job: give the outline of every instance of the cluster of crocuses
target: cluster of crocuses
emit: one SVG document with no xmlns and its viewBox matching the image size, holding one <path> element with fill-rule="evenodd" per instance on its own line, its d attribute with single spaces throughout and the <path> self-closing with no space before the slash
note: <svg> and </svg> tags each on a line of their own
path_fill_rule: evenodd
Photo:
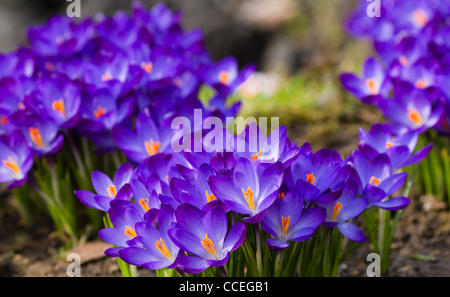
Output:
<svg viewBox="0 0 450 297">
<path fill-rule="evenodd" d="M 118 149 L 129 159 L 115 173 L 95 171 L 91 175 L 95 193 L 81 189 L 74 193 L 85 206 L 106 212 L 110 224 L 99 232 L 99 237 L 113 246 L 104 253 L 133 265 L 155 270 L 166 268 L 177 270 L 181 275 L 199 273 L 211 266 L 224 268 L 232 252 L 237 250 L 248 239 L 249 227 L 259 236 L 262 228 L 267 237 L 266 243 L 271 249 L 282 253 L 294 242 L 303 242 L 311 238 L 319 227 L 338 231 L 351 240 L 362 243 L 367 238 L 356 222 L 360 214 L 373 207 L 394 211 L 405 208 L 411 200 L 397 194 L 409 175 L 401 170 L 422 160 L 429 153 L 430 146 L 415 152 L 415 144 L 422 127 L 428 126 L 435 115 L 434 108 L 422 114 L 427 105 L 420 95 L 411 105 L 405 105 L 405 115 L 414 125 L 375 124 L 369 132 L 361 130 L 359 149 L 343 159 L 337 151 L 324 148 L 314 152 L 308 143 L 298 145 L 290 141 L 284 125 L 267 136 L 252 122 L 237 136 L 224 129 L 221 140 L 216 139 L 213 148 L 209 141 L 203 141 L 201 150 L 186 150 L 176 153 L 172 148 L 172 120 L 180 115 L 194 120 L 196 110 L 201 109 L 205 117 L 212 115 L 221 118 L 236 115 L 239 105 L 227 106 L 226 100 L 253 70 L 251 66 L 239 71 L 234 58 L 227 58 L 217 63 L 212 62 L 204 49 L 200 31 L 184 33 L 179 25 L 180 15 L 171 13 L 164 5 L 157 5 L 149 11 L 135 3 L 132 16 L 120 12 L 111 17 L 101 16 L 76 23 L 66 18 L 53 18 L 46 25 L 29 29 L 30 46 L 3 57 L 4 65 L 1 103 L 3 141 L 0 145 L 2 154 L 1 181 L 13 187 L 25 182 L 27 171 L 32 167 L 32 156 L 57 152 L 64 139 L 58 132 L 74 131 L 91 140 L 103 151 Z M 204 83 L 217 91 L 205 108 L 198 99 L 198 90 Z M 208 130 L 190 132 L 207 136 Z M 224 144 L 219 150 L 217 143 Z"/>
<path fill-rule="evenodd" d="M 342 73 L 341 78 L 343 86 L 356 97 L 366 104 L 372 105 L 380 110 L 391 121 L 392 125 L 421 132 L 432 129 L 444 136 L 448 136 L 450 132 L 449 120 L 450 116 L 450 91 L 448 82 L 450 78 L 449 66 L 450 46 L 448 42 L 450 31 L 448 20 L 450 15 L 449 2 L 444 0 L 429 1 L 423 0 L 416 1 L 400 0 L 385 0 L 372 3 L 361 1 L 359 6 L 350 16 L 346 23 L 346 28 L 352 36 L 370 41 L 378 57 L 368 57 L 363 64 L 361 76 L 350 73 Z M 371 18 L 371 10 L 377 13 Z"/>
<path fill-rule="evenodd" d="M 159 153 L 136 163 L 131 161 L 123 164 L 113 177 L 98 171 L 92 173 L 92 182 L 96 193 L 83 190 L 76 191 L 76 195 L 83 204 L 107 213 L 113 226 L 99 231 L 99 237 L 113 246 L 105 252 L 108 256 L 120 258 L 130 264 L 156 270 L 164 268 L 174 269 L 182 273 L 199 273 L 210 267 L 224 267 L 232 252 L 244 242 L 248 228 L 263 229 L 269 236 L 265 243 L 274 251 L 282 252 L 293 242 L 302 242 L 311 238 L 319 226 L 330 229 L 337 228 L 345 237 L 357 242 L 365 242 L 366 236 L 354 221 L 371 206 L 393 211 L 405 208 L 411 202 L 407 197 L 395 195 L 405 182 L 408 172 L 400 172 L 402 168 L 417 163 L 427 155 L 429 147 L 412 154 L 419 132 L 413 130 L 395 138 L 387 125 L 377 124 L 368 132 L 361 130 L 360 150 L 343 159 L 337 151 L 324 148 L 313 152 L 309 143 L 298 146 L 290 141 L 283 125 L 266 137 L 255 123 L 251 123 L 240 134 L 234 135 L 224 131 L 223 150 L 215 151 L 208 148 L 208 142 L 203 142 L 203 152 L 185 151 L 178 153 Z M 143 123 L 150 120 L 142 116 Z"/>
<path fill-rule="evenodd" d="M 100 153 L 117 149 L 119 143 L 122 149 L 128 150 L 128 144 L 136 141 L 129 139 L 123 142 L 121 130 L 131 127 L 137 114 L 145 112 L 152 115 L 153 128 L 164 130 L 164 121 L 179 114 L 186 115 L 186 111 L 195 107 L 203 110 L 203 114 L 221 117 L 234 116 L 239 109 L 239 102 L 231 106 L 226 105 L 227 98 L 254 70 L 253 66 L 240 70 L 235 59 L 229 56 L 220 61 L 213 61 L 205 47 L 202 32 L 198 30 L 183 31 L 180 22 L 181 14 L 172 12 L 165 4 L 157 4 L 150 11 L 138 2 L 134 2 L 131 13 L 119 12 L 112 16 L 100 15 L 79 20 L 63 16 L 52 17 L 47 23 L 29 28 L 27 32 L 28 44 L 14 51 L 0 55 L 0 182 L 8 182 L 8 188 L 16 188 L 24 184 L 33 165 L 33 158 L 56 153 L 60 150 L 68 133 L 77 135 L 93 142 Z M 143 142 L 141 147 L 135 143 L 130 146 L 138 159 L 143 158 L 136 151 L 146 156 L 153 155 L 165 149 L 161 135 L 154 134 Z M 205 85 L 217 91 L 206 107 L 198 98 L 199 90 Z M 154 132 L 150 127 L 144 130 Z"/>
</svg>

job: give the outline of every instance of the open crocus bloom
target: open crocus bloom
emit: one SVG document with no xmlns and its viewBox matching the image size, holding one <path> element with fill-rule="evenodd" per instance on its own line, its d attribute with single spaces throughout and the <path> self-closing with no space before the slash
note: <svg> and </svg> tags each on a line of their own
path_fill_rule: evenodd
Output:
<svg viewBox="0 0 450 297">
<path fill-rule="evenodd" d="M 228 208 L 238 213 L 249 215 L 242 220 L 251 223 L 255 223 L 262 220 L 268 207 L 274 202 L 277 197 L 279 188 L 282 182 L 284 167 L 280 162 L 275 163 L 264 169 L 261 174 L 258 174 L 251 161 L 245 158 L 239 158 L 236 163 L 232 177 L 214 176 L 210 176 L 208 180 L 210 187 L 216 198 L 223 202 Z"/>
<path fill-rule="evenodd" d="M 129 200 L 132 195 L 132 190 L 130 185 L 130 181 L 135 178 L 133 169 L 129 163 L 124 163 L 119 167 L 112 181 L 109 176 L 99 171 L 94 171 L 92 174 L 92 183 L 95 190 L 96 194 L 83 190 L 74 191 L 79 201 L 89 207 L 107 212 L 109 210 L 111 201 L 116 200 Z"/>
<path fill-rule="evenodd" d="M 303 200 L 299 193 L 294 191 L 291 191 L 283 196 L 279 196 L 272 206 L 267 210 L 266 215 L 261 222 L 261 227 L 274 237 L 267 239 L 267 244 L 274 250 L 283 250 L 289 246 L 289 241 L 304 241 L 310 238 L 313 234 L 316 228 L 323 223 L 326 213 L 325 209 L 318 207 L 304 209 L 304 205 Z"/>
<path fill-rule="evenodd" d="M 347 221 L 362 213 L 366 209 L 368 202 L 366 198 L 357 198 L 358 194 L 358 184 L 349 181 L 343 188 L 342 195 L 335 201 L 327 203 L 318 203 L 318 206 L 326 209 L 327 214 L 324 223 L 326 226 L 333 227 L 337 227 L 340 232 L 345 236 L 354 241 L 361 242 L 367 240 L 364 234 L 357 226 Z"/>
<path fill-rule="evenodd" d="M 392 86 L 384 68 L 378 60 L 370 56 L 364 63 L 361 78 L 352 73 L 341 73 L 340 78 L 343 86 L 351 93 L 359 99 L 368 104 L 374 104 L 382 97 L 387 95 Z"/>
<path fill-rule="evenodd" d="M 173 242 L 182 249 L 196 256 L 187 256 L 180 259 L 180 263 L 186 270 L 198 272 L 202 271 L 210 266 L 220 267 L 228 261 L 229 254 L 240 246 L 245 239 L 246 231 L 245 223 L 239 222 L 235 223 L 228 231 L 228 221 L 226 213 L 222 207 L 218 206 L 212 208 L 205 213 L 192 205 L 186 204 L 181 204 L 176 211 L 177 226 L 169 230 L 168 233 Z"/>
<path fill-rule="evenodd" d="M 7 187 L 10 189 L 22 186 L 27 180 L 27 175 L 33 164 L 33 156 L 25 138 L 19 130 L 15 130 L 9 137 L 7 142 L 0 141 L 0 155 L 2 156 L 0 162 L 0 182 L 9 182 Z"/>
</svg>

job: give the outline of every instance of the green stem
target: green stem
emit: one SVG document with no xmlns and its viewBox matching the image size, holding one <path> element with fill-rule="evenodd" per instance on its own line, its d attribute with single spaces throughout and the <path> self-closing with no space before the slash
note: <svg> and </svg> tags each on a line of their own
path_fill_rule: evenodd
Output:
<svg viewBox="0 0 450 297">
<path fill-rule="evenodd" d="M 255 230 L 256 248 L 256 259 L 258 275 L 261 276 L 262 272 L 262 264 L 261 245 L 260 224 L 258 222 L 256 225 L 255 223 Z"/>
</svg>

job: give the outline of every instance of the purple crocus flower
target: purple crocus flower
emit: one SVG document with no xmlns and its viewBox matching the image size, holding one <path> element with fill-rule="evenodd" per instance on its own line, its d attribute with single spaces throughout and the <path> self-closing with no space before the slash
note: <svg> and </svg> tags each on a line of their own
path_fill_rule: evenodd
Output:
<svg viewBox="0 0 450 297">
<path fill-rule="evenodd" d="M 60 129 L 59 125 L 54 122 L 51 119 L 35 114 L 30 113 L 24 109 L 24 111 L 16 112 L 11 118 L 12 123 L 20 129 L 23 133 L 28 142 L 29 147 L 32 149 L 33 153 L 39 155 L 56 153 L 63 146 L 64 136 L 59 134 Z"/>
<path fill-rule="evenodd" d="M 27 175 L 33 164 L 33 154 L 29 148 L 26 140 L 20 130 L 15 130 L 7 137 L 7 141 L 0 141 L 0 153 L 1 157 L 0 172 L 0 183 L 9 182 L 6 188 L 10 189 L 22 186 L 27 180 Z"/>
<path fill-rule="evenodd" d="M 158 229 L 151 223 L 145 222 L 138 222 L 135 226 L 135 230 L 137 237 L 142 246 L 134 246 L 121 249 L 118 253 L 121 259 L 130 264 L 137 266 L 141 266 L 147 269 L 156 270 L 164 268 L 174 269 L 178 267 L 180 258 L 184 255 L 183 251 L 175 244 L 172 241 L 168 235 L 169 230 L 171 229 L 176 222 L 175 212 L 173 210 L 169 205 L 164 204 L 158 214 Z"/>
<path fill-rule="evenodd" d="M 29 28 L 28 33 L 28 38 L 33 52 L 40 56 L 69 56 L 81 51 L 94 34 L 94 28 L 92 20 L 86 19 L 80 22 L 74 22 L 70 17 L 54 16 L 45 24 Z"/>
<path fill-rule="evenodd" d="M 180 259 L 180 264 L 187 273 L 197 273 L 202 271 L 211 266 L 218 267 L 224 265 L 228 260 L 230 253 L 235 250 L 241 245 L 245 238 L 246 232 L 245 224 L 241 222 L 234 223 L 228 231 L 228 221 L 226 213 L 222 207 L 218 206 L 212 208 L 206 213 L 191 205 L 187 204 L 181 204 L 176 211 L 177 226 L 167 231 L 173 242 L 183 250 L 196 256 L 187 256 Z"/>
<path fill-rule="evenodd" d="M 237 62 L 235 58 L 231 57 L 226 57 L 220 61 L 210 66 L 207 66 L 204 75 L 204 81 L 215 89 L 222 94 L 232 94 L 250 75 L 254 72 L 255 66 L 251 65 L 246 67 L 240 71 L 239 71 Z"/>
<path fill-rule="evenodd" d="M 33 54 L 27 49 L 22 48 L 12 52 L 4 54 L 0 54 L 0 77 L 19 77 L 23 76 L 26 77 L 30 77 L 34 74 L 35 68 L 35 58 Z"/>
<path fill-rule="evenodd" d="M 302 152 L 286 171 L 286 177 L 283 183 L 290 189 L 295 189 L 300 192 L 306 203 L 333 201 L 340 195 L 342 186 L 348 179 L 352 170 L 350 166 L 343 163 L 339 154 L 335 150 L 321 149 L 313 153 L 308 153 Z"/>
<path fill-rule="evenodd" d="M 234 211 L 249 216 L 242 219 L 248 223 L 256 223 L 262 220 L 268 207 L 274 202 L 277 197 L 280 186 L 283 178 L 284 168 L 280 162 L 275 163 L 266 168 L 259 174 L 253 165 L 251 161 L 245 158 L 239 158 L 236 163 L 232 177 L 214 176 L 210 176 L 207 180 L 214 196 L 221 201 L 230 209 Z"/>
<path fill-rule="evenodd" d="M 366 104 L 374 104 L 382 97 L 387 96 L 392 86 L 386 70 L 378 60 L 373 57 L 368 57 L 364 63 L 361 78 L 352 73 L 343 73 L 340 75 L 340 79 L 343 86 L 351 93 Z"/>
<path fill-rule="evenodd" d="M 92 208 L 107 212 L 110 207 L 110 203 L 114 200 L 130 200 L 132 195 L 132 190 L 129 184 L 131 180 L 135 178 L 135 171 L 129 163 L 124 163 L 119 168 L 115 174 L 113 180 L 103 172 L 95 171 L 92 174 L 92 183 L 96 193 L 94 193 L 84 190 L 79 190 L 75 191 L 75 194 L 80 201 L 80 202 L 89 207 Z"/>
<path fill-rule="evenodd" d="M 410 204 L 410 199 L 406 197 L 402 196 L 388 198 L 387 194 L 380 188 L 372 185 L 368 185 L 364 192 L 363 197 L 367 199 L 368 203 L 367 208 L 373 207 L 377 207 L 391 211 L 396 211 L 402 209 L 406 207 Z"/>
<path fill-rule="evenodd" d="M 206 212 L 210 208 L 216 205 L 221 204 L 220 202 L 211 190 L 209 185 L 207 181 L 209 176 L 215 175 L 213 168 L 208 164 L 204 164 L 197 170 L 196 175 L 194 180 L 188 180 L 175 177 L 171 179 L 170 184 L 172 194 L 175 199 L 181 203 L 185 203 L 190 204 Z"/>
<path fill-rule="evenodd" d="M 295 191 L 291 191 L 283 196 L 280 196 L 267 211 L 265 216 L 261 223 L 261 228 L 274 237 L 267 239 L 267 243 L 272 250 L 283 250 L 289 246 L 289 241 L 296 241 L 300 242 L 309 239 L 313 234 L 316 228 L 323 223 L 326 215 L 325 209 L 318 207 L 304 209 L 303 199 L 299 193 Z"/>
<path fill-rule="evenodd" d="M 362 153 L 358 151 L 354 151 L 351 157 L 353 164 L 358 176 L 356 180 L 352 178 L 351 179 L 359 184 L 359 193 L 363 195 L 368 186 L 376 186 L 383 190 L 386 194 L 386 196 L 389 196 L 396 192 L 404 183 L 409 173 L 405 172 L 396 173 L 392 174 L 392 171 L 389 157 L 385 154 L 381 154 L 370 160 L 367 160 Z"/>
<path fill-rule="evenodd" d="M 368 202 L 366 198 L 358 198 L 358 186 L 355 182 L 350 182 L 345 184 L 343 188 L 342 195 L 335 201 L 327 203 L 317 203 L 318 206 L 326 209 L 327 214 L 323 224 L 326 226 L 332 228 L 336 227 L 345 237 L 357 242 L 362 242 L 366 240 L 364 233 L 356 226 L 347 221 L 358 216 L 366 209 Z"/>
<path fill-rule="evenodd" d="M 157 154 L 171 149 L 170 144 L 170 134 L 161 133 L 150 115 L 146 112 L 141 112 L 137 117 L 134 131 L 131 130 L 121 125 L 115 126 L 112 130 L 111 134 L 118 148 L 133 162 L 139 163 Z"/>
<path fill-rule="evenodd" d="M 36 81 L 36 90 L 26 97 L 25 101 L 25 105 L 36 114 L 45 114 L 49 117 L 62 128 L 70 128 L 76 125 L 76 124 L 79 119 L 79 110 L 81 103 L 81 92 L 79 87 L 74 84 L 65 76 L 61 74 L 54 74 L 56 75 L 42 77 Z"/>
<path fill-rule="evenodd" d="M 387 98 L 379 101 L 379 107 L 386 117 L 390 119 L 394 122 L 409 128 L 410 130 L 414 130 L 421 132 L 436 125 L 439 121 L 443 112 L 443 106 L 439 105 L 435 106 L 432 95 L 424 90 L 416 88 L 408 84 L 397 82 L 394 87 L 394 93 L 393 98 Z"/>
<path fill-rule="evenodd" d="M 419 150 L 413 154 L 417 143 L 419 133 L 415 131 L 411 131 L 403 129 L 403 131 L 397 131 L 389 124 L 376 124 L 371 127 L 369 132 L 365 131 L 362 127 L 359 131 L 359 137 L 360 141 L 359 146 L 359 151 L 363 153 L 366 158 L 372 159 L 380 154 L 386 153 L 389 157 L 391 165 L 392 172 L 394 172 L 401 168 L 406 167 L 419 162 L 425 158 L 431 150 L 432 146 L 431 144 Z"/>
<path fill-rule="evenodd" d="M 125 97 L 120 100 L 114 96 L 108 89 L 102 88 L 103 89 L 98 89 L 91 93 L 84 93 L 82 99 L 82 104 L 80 108 L 81 119 L 77 126 L 77 128 L 81 134 L 85 134 L 108 131 L 128 118 L 132 114 L 134 106 L 134 97 Z"/>
<path fill-rule="evenodd" d="M 113 226 L 102 229 L 98 232 L 99 237 L 104 241 L 115 246 L 108 248 L 105 252 L 105 254 L 110 257 L 118 257 L 121 250 L 128 247 L 142 247 L 142 244 L 137 236 L 136 225 L 143 222 L 143 218 L 141 216 L 134 203 L 127 201 L 120 201 L 118 200 L 111 204 L 111 206 L 108 211 L 109 218 Z"/>
<path fill-rule="evenodd" d="M 261 164 L 269 165 L 279 161 L 287 168 L 298 156 L 299 152 L 299 148 L 291 144 L 287 136 L 285 126 L 281 126 L 272 131 L 270 135 L 266 137 L 261 129 L 255 122 L 250 122 L 240 134 L 235 137 L 235 154 L 237 158 L 244 157 L 252 161 L 257 166 Z"/>
</svg>

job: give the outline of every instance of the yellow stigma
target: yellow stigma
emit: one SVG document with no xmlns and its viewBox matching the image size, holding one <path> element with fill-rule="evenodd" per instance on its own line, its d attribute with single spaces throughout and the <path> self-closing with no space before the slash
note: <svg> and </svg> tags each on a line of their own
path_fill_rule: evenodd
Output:
<svg viewBox="0 0 450 297">
<path fill-rule="evenodd" d="M 313 185 L 314 185 L 315 179 L 314 174 L 312 173 L 308 174 L 306 174 L 306 176 L 307 182 Z"/>
<path fill-rule="evenodd" d="M 409 107 L 407 112 L 408 114 L 408 118 L 415 124 L 419 126 L 421 126 L 423 122 L 420 113 L 416 109 Z"/>
<path fill-rule="evenodd" d="M 247 191 L 246 192 L 243 188 L 242 191 L 250 209 L 253 210 L 255 210 L 254 202 L 253 197 L 253 192 L 250 187 L 249 187 Z"/>
<path fill-rule="evenodd" d="M 54 101 L 52 104 L 52 109 L 59 112 L 60 113 L 65 117 L 66 115 L 64 100 L 62 99 L 61 99 Z"/>
<path fill-rule="evenodd" d="M 402 66 L 404 66 L 408 65 L 409 62 L 406 56 L 404 55 L 402 55 L 399 60 Z"/>
<path fill-rule="evenodd" d="M 147 152 L 149 156 L 152 156 L 158 153 L 159 149 L 161 145 L 161 143 L 159 141 L 155 143 L 152 138 L 150 141 L 145 141 L 145 147 Z"/>
<path fill-rule="evenodd" d="M 219 74 L 219 81 L 223 84 L 227 84 L 229 79 L 229 75 L 228 72 L 224 71 L 220 71 Z"/>
<path fill-rule="evenodd" d="M 25 105 L 21 102 L 18 103 L 18 108 L 21 110 L 25 110 Z"/>
<path fill-rule="evenodd" d="M 282 233 L 285 234 L 287 233 L 289 226 L 290 220 L 290 216 L 286 218 L 287 217 L 281 216 L 282 220 Z"/>
<path fill-rule="evenodd" d="M 125 235 L 132 239 L 136 237 L 137 235 L 137 234 L 134 229 L 128 226 L 126 226 L 125 229 Z"/>
<path fill-rule="evenodd" d="M 423 79 L 419 79 L 415 84 L 416 89 L 417 88 L 424 89 L 427 87 L 426 81 Z"/>
<path fill-rule="evenodd" d="M 376 178 L 375 176 L 372 176 L 369 182 L 369 184 L 371 184 L 375 186 L 377 186 L 380 182 L 381 181 L 380 178 Z"/>
<path fill-rule="evenodd" d="M 0 118 L 0 124 L 3 126 L 7 124 L 9 120 L 6 116 L 2 115 Z"/>
<path fill-rule="evenodd" d="M 171 259 L 171 254 L 168 249 L 162 238 L 160 238 L 160 240 L 155 242 L 155 245 L 160 252 L 169 260 Z"/>
<path fill-rule="evenodd" d="M 395 143 L 391 142 L 387 141 L 385 147 L 388 148 L 392 147 L 394 144 Z"/>
<path fill-rule="evenodd" d="M 43 148 L 43 141 L 42 136 L 39 129 L 32 127 L 30 129 L 29 127 L 29 132 L 31 139 L 36 146 L 40 148 Z"/>
<path fill-rule="evenodd" d="M 100 118 L 101 117 L 105 114 L 106 114 L 106 109 L 103 109 L 100 105 L 99 107 L 98 105 L 96 110 L 94 110 L 94 114 L 96 118 Z"/>
<path fill-rule="evenodd" d="M 254 161 L 259 158 L 262 157 L 262 149 L 260 149 L 259 152 L 259 154 L 257 153 L 253 155 L 251 155 L 252 162 L 253 161 Z"/>
<path fill-rule="evenodd" d="M 149 201 L 148 198 L 143 198 L 139 200 L 140 205 L 141 205 L 145 212 L 149 211 L 150 209 L 150 207 L 148 205 Z"/>
<path fill-rule="evenodd" d="M 217 199 L 215 195 L 214 194 L 214 193 L 209 194 L 207 189 L 206 191 L 206 196 L 208 203 L 213 200 L 216 199 Z"/>
<path fill-rule="evenodd" d="M 108 186 L 107 190 L 110 197 L 111 198 L 115 198 L 115 197 L 117 194 L 116 186 L 115 185 L 112 185 Z"/>
<path fill-rule="evenodd" d="M 343 205 L 339 202 L 336 202 L 336 203 L 333 208 L 333 215 L 332 220 L 335 221 L 341 210 L 342 206 Z"/>
<path fill-rule="evenodd" d="M 143 62 L 141 64 L 141 68 L 143 68 L 144 69 L 146 73 L 150 74 L 152 72 L 153 64 L 150 62 L 147 63 Z"/>
<path fill-rule="evenodd" d="M 19 166 L 18 166 L 16 161 L 10 156 L 9 155 L 8 160 L 4 160 L 2 161 L 3 165 L 9 169 L 16 174 L 20 174 L 20 170 Z"/>
<path fill-rule="evenodd" d="M 101 80 L 104 81 L 108 81 L 112 79 L 113 78 L 111 74 L 108 72 L 106 72 L 103 76 L 102 74 Z"/>
<path fill-rule="evenodd" d="M 201 242 L 202 246 L 211 254 L 215 257 L 216 257 L 216 251 L 214 245 L 214 244 L 208 237 L 207 233 L 205 233 L 205 237 Z"/>
<path fill-rule="evenodd" d="M 285 192 L 281 192 L 283 193 L 278 193 L 278 198 L 283 199 L 284 199 L 285 195 Z"/>
<path fill-rule="evenodd" d="M 424 12 L 422 10 L 418 10 L 413 13 L 413 18 L 416 23 L 420 26 L 422 26 L 422 27 L 426 25 L 428 21 L 426 16 Z"/>
<path fill-rule="evenodd" d="M 368 87 L 371 94 L 371 95 L 375 95 L 377 94 L 376 87 L 376 81 L 373 79 L 366 79 L 365 84 L 366 82 L 367 87 Z"/>
</svg>

